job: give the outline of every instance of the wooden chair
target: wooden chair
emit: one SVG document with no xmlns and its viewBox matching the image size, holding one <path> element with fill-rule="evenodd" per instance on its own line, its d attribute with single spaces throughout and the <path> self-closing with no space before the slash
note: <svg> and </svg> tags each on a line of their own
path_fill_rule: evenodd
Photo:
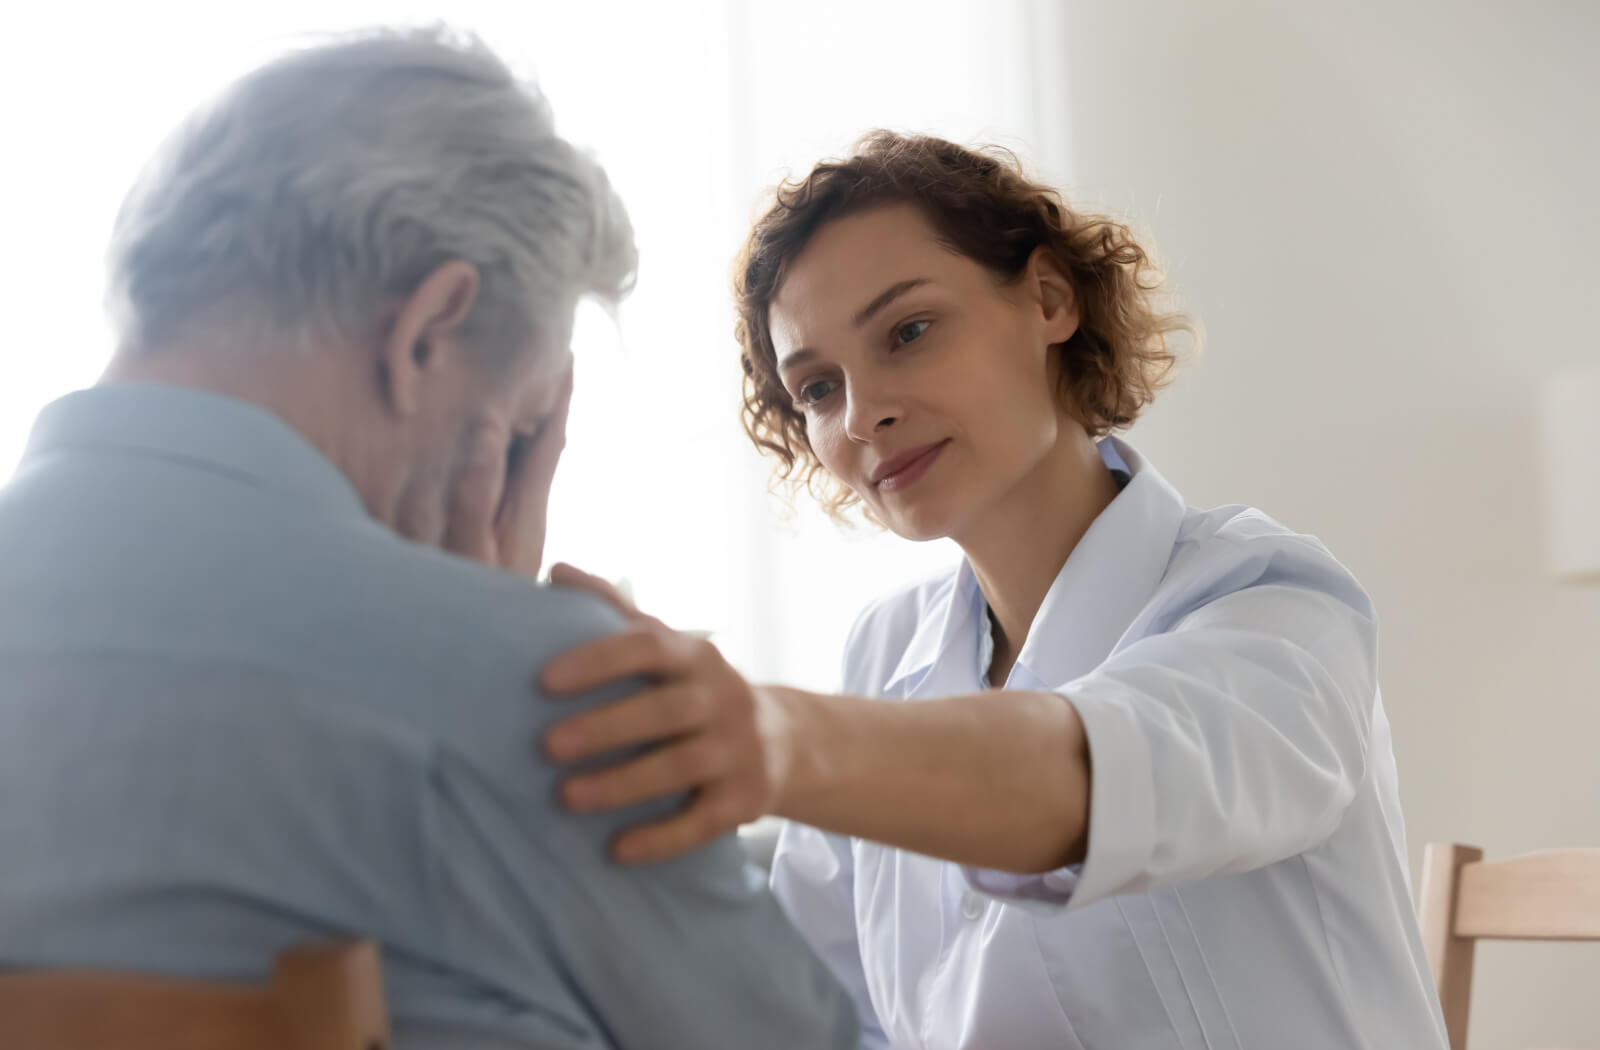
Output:
<svg viewBox="0 0 1600 1050">
<path fill-rule="evenodd" d="M 1600 849 L 1568 849 L 1543 851 L 1497 862 L 1483 862 L 1481 849 L 1461 844 L 1435 844 L 1426 847 L 1421 883 L 1419 916 L 1424 944 L 1442 1004 L 1451 1050 L 1465 1050 L 1476 940 L 1600 940 Z"/>
<path fill-rule="evenodd" d="M 385 1050 L 390 1043 L 378 954 L 370 941 L 295 948 L 277 958 L 270 984 L 252 985 L 85 971 L 37 971 L 0 973 L 0 1046 L 7 1050 Z"/>
</svg>

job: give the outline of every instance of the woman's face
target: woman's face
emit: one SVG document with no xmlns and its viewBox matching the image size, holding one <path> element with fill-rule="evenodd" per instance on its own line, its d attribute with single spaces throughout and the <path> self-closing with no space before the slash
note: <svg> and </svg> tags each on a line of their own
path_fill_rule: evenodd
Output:
<svg viewBox="0 0 1600 1050">
<path fill-rule="evenodd" d="M 792 267 L 769 308 L 769 321 L 782 382 L 805 414 L 811 447 L 828 472 L 854 490 L 889 528 L 908 539 L 958 538 L 1027 481 L 1056 446 L 1063 427 L 1075 426 L 1058 405 L 1050 347 L 1069 338 L 1079 323 L 1069 286 L 1042 253 L 1036 253 L 1020 280 L 1003 286 L 980 264 L 947 248 L 915 205 L 889 205 L 833 221 L 819 230 Z"/>
</svg>

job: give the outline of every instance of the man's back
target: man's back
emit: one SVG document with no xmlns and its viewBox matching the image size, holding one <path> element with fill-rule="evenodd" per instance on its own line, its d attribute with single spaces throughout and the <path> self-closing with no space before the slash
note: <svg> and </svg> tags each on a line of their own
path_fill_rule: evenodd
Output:
<svg viewBox="0 0 1600 1050">
<path fill-rule="evenodd" d="M 390 1002 L 402 1046 L 847 1046 L 855 1035 L 851 1008 L 726 841 L 678 861 L 643 869 L 618 868 L 603 857 L 618 818 L 562 815 L 553 805 L 559 771 L 538 754 L 541 727 L 575 707 L 538 697 L 533 678 L 546 657 L 618 626 L 615 614 L 580 595 L 549 590 L 402 541 L 368 517 L 344 477 L 281 422 L 250 405 L 196 392 L 154 386 L 102 388 L 72 396 L 49 409 L 14 480 L 0 492 L 0 967 L 101 966 L 227 977 L 257 977 L 286 945 L 331 936 L 365 934 L 383 942 Z"/>
</svg>

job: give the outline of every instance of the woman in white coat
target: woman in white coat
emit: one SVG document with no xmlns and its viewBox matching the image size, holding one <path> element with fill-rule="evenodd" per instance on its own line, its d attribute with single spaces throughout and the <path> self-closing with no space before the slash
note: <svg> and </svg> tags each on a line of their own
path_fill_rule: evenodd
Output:
<svg viewBox="0 0 1600 1050">
<path fill-rule="evenodd" d="M 749 685 L 712 648 L 634 612 L 634 628 L 550 664 L 545 686 L 575 691 L 624 675 L 650 675 L 652 689 L 554 728 L 546 748 L 563 761 L 657 740 L 638 758 L 566 781 L 565 803 L 584 811 L 692 791 L 680 812 L 618 838 L 620 861 L 655 861 L 699 844 L 762 812 L 790 818 L 775 857 L 771 885 L 793 920 L 858 1001 L 868 1047 L 1121 1050 L 1443 1048 L 1446 1040 L 1413 915 L 1390 734 L 1377 683 L 1377 625 L 1368 595 L 1322 545 L 1245 506 L 1196 510 L 1115 432 L 1132 424 L 1174 363 L 1167 339 L 1185 322 L 1160 310 L 1161 276 L 1123 225 L 1072 210 L 1003 155 L 881 132 L 779 191 L 751 233 L 737 275 L 747 429 L 755 442 L 835 512 L 853 504 L 906 540 L 953 537 L 965 557 L 947 573 L 870 605 L 849 634 L 841 695 Z M 601 582 L 562 566 L 555 581 L 605 592 Z"/>
</svg>

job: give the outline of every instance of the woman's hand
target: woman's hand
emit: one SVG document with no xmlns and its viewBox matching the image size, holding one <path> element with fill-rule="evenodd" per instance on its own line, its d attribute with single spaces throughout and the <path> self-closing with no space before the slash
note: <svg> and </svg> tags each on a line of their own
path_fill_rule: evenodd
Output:
<svg viewBox="0 0 1600 1050">
<path fill-rule="evenodd" d="M 471 447 L 451 493 L 444 547 L 454 553 L 534 579 L 538 576 L 542 561 L 547 525 L 548 499 L 564 444 L 574 377 L 570 364 L 557 382 L 553 403 L 531 431 L 519 432 L 508 422 L 485 419 L 473 432 Z"/>
<path fill-rule="evenodd" d="M 618 766 L 569 778 L 562 787 L 562 802 L 576 812 L 612 809 L 650 799 L 691 792 L 690 804 L 669 818 L 629 829 L 613 843 L 614 858 L 631 864 L 663 860 L 694 849 L 776 808 L 791 768 L 794 751 L 792 723 L 776 692 L 750 685 L 707 640 L 674 631 L 640 612 L 607 581 L 560 563 L 551 572 L 552 583 L 589 592 L 616 607 L 630 621 L 627 631 L 597 640 L 556 658 L 544 668 L 540 685 L 553 695 L 585 692 L 620 678 L 641 677 L 653 684 L 621 701 L 570 718 L 551 728 L 544 741 L 550 757 L 564 763 L 630 746 L 657 744 L 643 754 Z"/>
</svg>

